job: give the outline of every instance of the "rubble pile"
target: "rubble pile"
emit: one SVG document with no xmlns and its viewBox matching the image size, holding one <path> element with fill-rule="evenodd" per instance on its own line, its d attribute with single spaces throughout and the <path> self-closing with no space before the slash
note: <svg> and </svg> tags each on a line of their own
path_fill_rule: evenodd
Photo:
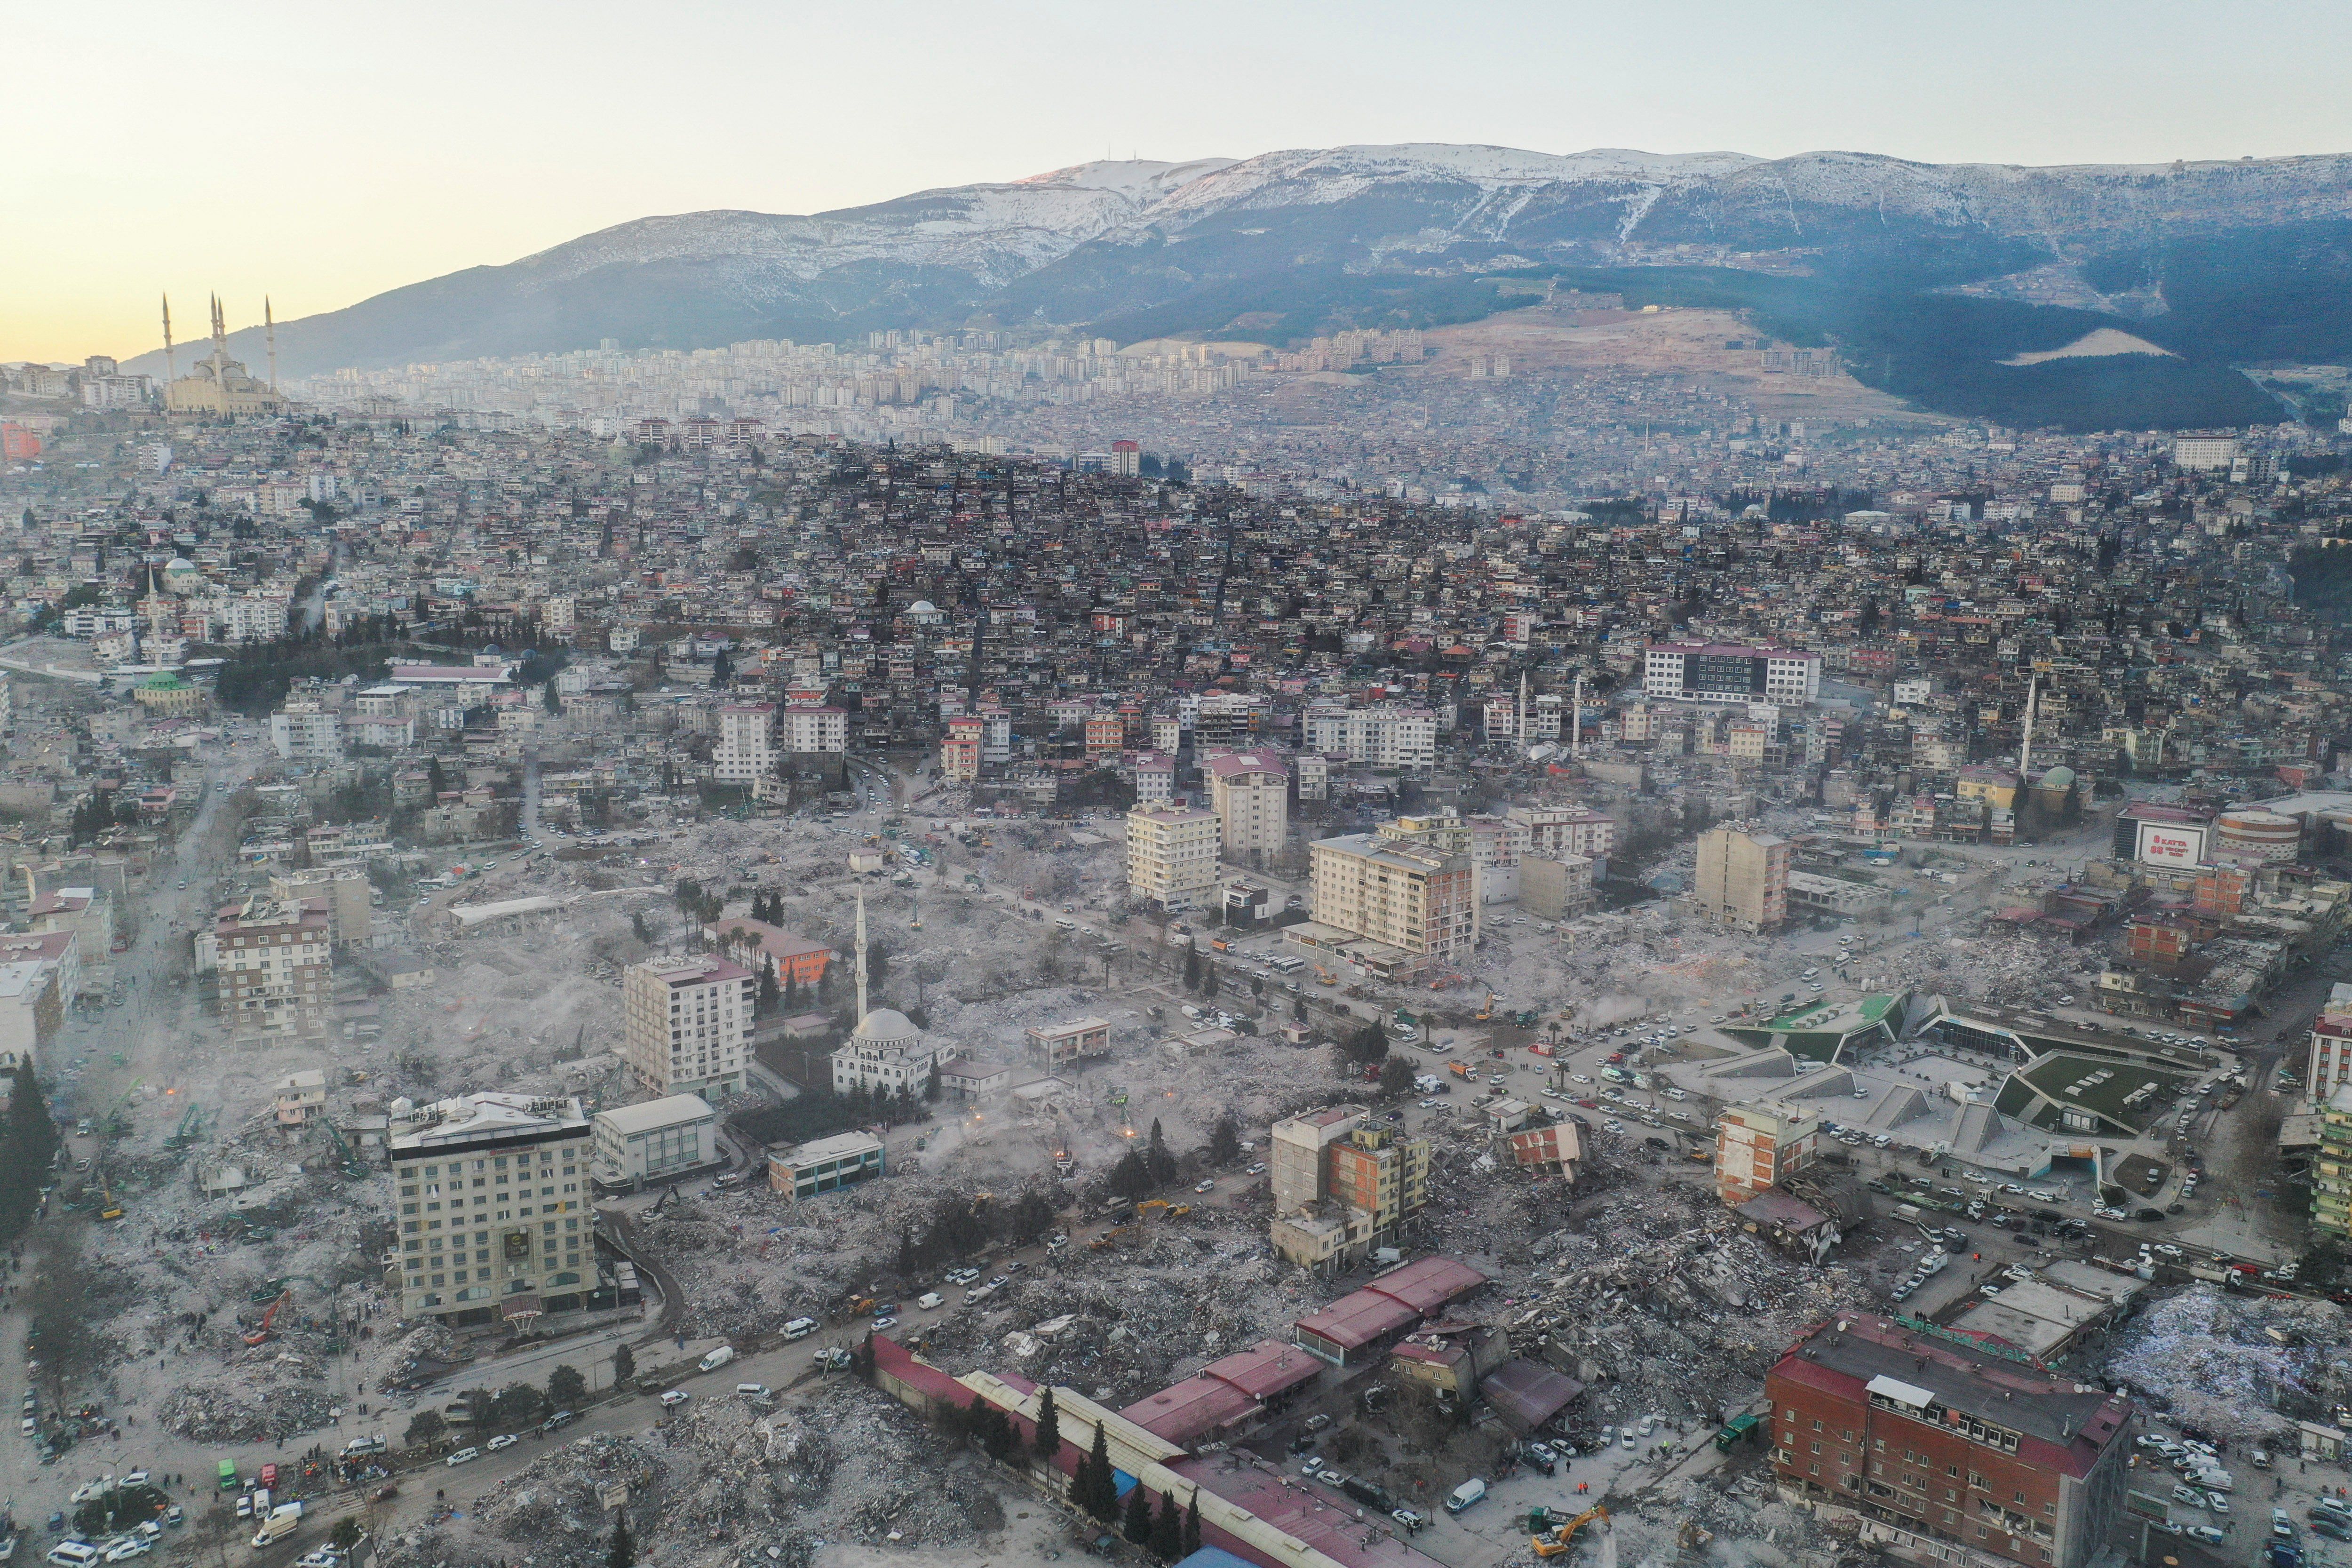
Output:
<svg viewBox="0 0 2352 1568">
<path fill-rule="evenodd" d="M 2137 1313 L 2118 1335 L 2107 1368 L 2109 1378 L 2181 1423 L 2231 1440 L 2257 1440 L 2287 1433 L 2295 1419 L 2327 1419 L 2336 1406 L 2352 1402 L 2352 1364 L 2340 1353 L 2347 1330 L 2345 1310 L 2328 1301 L 2234 1296 L 2200 1283 L 2177 1292 Z"/>
<path fill-rule="evenodd" d="M 896 1532 L 904 1545 L 959 1541 L 1002 1529 L 1005 1515 L 982 1465 L 949 1444 L 903 1407 L 845 1381 L 819 1392 L 804 1405 L 770 1415 L 725 1398 L 702 1403 L 635 1438 L 596 1434 L 553 1450 L 487 1494 L 469 1516 L 420 1525 L 389 1538 L 382 1550 L 384 1568 L 487 1563 L 525 1556 L 541 1568 L 593 1568 L 605 1560 L 614 1522 L 603 1501 L 609 1488 L 625 1488 L 627 1518 L 641 1558 L 680 1568 L 713 1568 L 746 1560 L 804 1568 L 821 1544 L 839 1540 L 878 1545 Z"/>
<path fill-rule="evenodd" d="M 326 1425 L 331 1399 L 320 1363 L 311 1358 L 289 1352 L 258 1366 L 224 1368 L 167 1394 L 157 1414 L 162 1425 L 180 1436 L 205 1443 L 281 1442 Z"/>
</svg>

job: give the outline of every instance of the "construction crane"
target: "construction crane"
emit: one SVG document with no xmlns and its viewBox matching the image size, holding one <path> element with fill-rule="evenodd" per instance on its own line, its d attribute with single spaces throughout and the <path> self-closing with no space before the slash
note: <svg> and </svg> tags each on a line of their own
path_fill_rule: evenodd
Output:
<svg viewBox="0 0 2352 1568">
<path fill-rule="evenodd" d="M 278 1312 L 290 1301 L 291 1291 L 289 1287 L 281 1291 L 266 1310 L 257 1330 L 244 1336 L 244 1342 L 249 1347 L 261 1345 L 271 1338 L 274 1321 Z"/>
<path fill-rule="evenodd" d="M 1547 1533 L 1531 1537 L 1531 1546 L 1538 1558 L 1549 1559 L 1561 1554 L 1570 1550 L 1576 1533 L 1585 1524 L 1595 1520 L 1606 1521 L 1610 1517 L 1605 1506 L 1596 1504 L 1555 1527 Z"/>
</svg>

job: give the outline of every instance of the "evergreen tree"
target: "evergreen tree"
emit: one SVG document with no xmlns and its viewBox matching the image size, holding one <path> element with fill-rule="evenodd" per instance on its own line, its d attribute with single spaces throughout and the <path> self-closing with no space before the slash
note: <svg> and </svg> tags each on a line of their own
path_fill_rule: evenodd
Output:
<svg viewBox="0 0 2352 1568">
<path fill-rule="evenodd" d="M 923 1092 L 923 1099 L 928 1102 L 937 1102 L 941 1096 L 942 1088 L 940 1065 L 936 1056 L 930 1067 Z"/>
<path fill-rule="evenodd" d="M 1184 1531 L 1182 1516 L 1171 1492 L 1163 1492 L 1158 1511 L 1152 1524 L 1150 1545 L 1153 1552 L 1164 1562 L 1173 1563 L 1185 1554 L 1182 1545 Z"/>
<path fill-rule="evenodd" d="M 1138 1545 L 1148 1545 L 1152 1537 L 1153 1524 L 1150 1498 L 1145 1488 L 1139 1484 L 1130 1489 L 1125 1507 L 1121 1531 L 1126 1541 Z"/>
<path fill-rule="evenodd" d="M 1202 1543 L 1197 1486 L 1189 1499 L 1183 1523 L 1181 1554 L 1187 1557 L 1199 1551 Z"/>
<path fill-rule="evenodd" d="M 607 1557 L 607 1568 L 634 1568 L 636 1560 L 635 1545 L 627 1525 L 625 1513 L 617 1518 Z"/>
<path fill-rule="evenodd" d="M 773 1014 L 780 1001 L 782 994 L 778 985 L 773 955 L 765 955 L 763 959 L 758 998 L 757 1010 L 763 1015 Z"/>
<path fill-rule="evenodd" d="M 1183 976 L 1184 986 L 1189 991 L 1197 992 L 1200 988 L 1202 977 L 1202 964 L 1197 949 L 1187 948 Z"/>
<path fill-rule="evenodd" d="M 1097 1423 L 1088 1460 L 1091 1479 L 1084 1506 L 1098 1520 L 1108 1524 L 1116 1520 L 1118 1507 L 1116 1473 L 1108 1455 L 1106 1434 L 1102 1426 Z"/>
<path fill-rule="evenodd" d="M 1037 1412 L 1033 1447 L 1037 1456 L 1050 1463 L 1057 1458 L 1060 1446 L 1059 1419 L 1053 1386 L 1049 1384 L 1043 1388 Z"/>
<path fill-rule="evenodd" d="M 615 1386 L 624 1386 L 633 1379 L 635 1372 L 634 1355 L 629 1346 L 625 1343 L 615 1346 L 613 1361 Z"/>
<path fill-rule="evenodd" d="M 23 1233 L 40 1202 L 40 1189 L 47 1181 L 58 1143 L 58 1134 L 29 1058 L 23 1058 L 11 1079 L 9 1111 L 0 1142 L 0 1240 L 13 1240 Z"/>
<path fill-rule="evenodd" d="M 1211 1130 L 1208 1148 L 1211 1160 L 1217 1164 L 1228 1164 L 1241 1155 L 1241 1143 L 1238 1126 L 1231 1113 L 1227 1112 L 1221 1115 Z"/>
</svg>

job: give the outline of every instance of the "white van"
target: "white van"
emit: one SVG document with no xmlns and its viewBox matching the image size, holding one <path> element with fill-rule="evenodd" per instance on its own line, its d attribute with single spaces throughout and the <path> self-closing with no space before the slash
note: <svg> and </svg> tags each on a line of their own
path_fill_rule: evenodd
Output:
<svg viewBox="0 0 2352 1568">
<path fill-rule="evenodd" d="M 698 1363 L 699 1371 L 709 1373 L 727 1364 L 734 1359 L 735 1352 L 731 1346 L 722 1345 L 707 1353 Z"/>
<path fill-rule="evenodd" d="M 748 1399 L 763 1400 L 770 1397 L 770 1391 L 764 1384 L 754 1382 L 740 1383 L 736 1387 L 735 1392 L 738 1395 Z"/>
<path fill-rule="evenodd" d="M 806 1337 L 814 1332 L 819 1325 L 814 1319 L 802 1317 L 788 1321 L 782 1328 L 783 1338 L 788 1342 Z"/>
<path fill-rule="evenodd" d="M 1448 1512 L 1457 1514 L 1485 1499 L 1488 1490 L 1483 1479 L 1474 1478 L 1461 1484 L 1445 1500 L 1444 1507 Z"/>
<path fill-rule="evenodd" d="M 65 1541 L 52 1547 L 47 1554 L 47 1562 L 60 1568 L 84 1568 L 99 1560 L 101 1554 L 99 1548 L 86 1542 L 76 1541 Z"/>
<path fill-rule="evenodd" d="M 928 1310 L 935 1309 L 942 1303 L 943 1299 L 938 1292 L 927 1292 L 917 1299 L 916 1305 L 919 1310 Z"/>
</svg>

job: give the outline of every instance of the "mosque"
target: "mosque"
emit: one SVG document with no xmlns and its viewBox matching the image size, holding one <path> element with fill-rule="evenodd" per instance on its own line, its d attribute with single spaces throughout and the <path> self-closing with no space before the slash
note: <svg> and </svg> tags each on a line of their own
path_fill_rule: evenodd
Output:
<svg viewBox="0 0 2352 1568">
<path fill-rule="evenodd" d="M 284 410 L 285 403 L 277 389 L 275 371 L 274 320 L 266 300 L 265 321 L 271 363 L 268 382 L 252 377 L 243 363 L 227 356 L 223 307 L 216 295 L 211 299 L 212 354 L 195 363 L 186 377 L 175 375 L 168 299 L 164 299 L 163 318 L 166 360 L 165 408 L 173 414 L 236 417 L 273 416 Z"/>
</svg>

